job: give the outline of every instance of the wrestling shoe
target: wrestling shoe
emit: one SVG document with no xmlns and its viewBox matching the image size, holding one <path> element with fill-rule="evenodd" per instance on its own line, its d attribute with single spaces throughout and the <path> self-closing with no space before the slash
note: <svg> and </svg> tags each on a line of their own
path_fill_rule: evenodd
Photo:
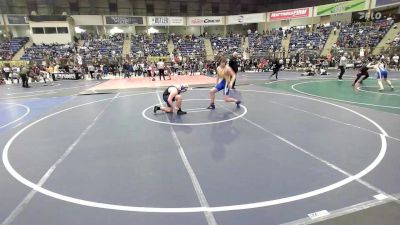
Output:
<svg viewBox="0 0 400 225">
<path fill-rule="evenodd" d="M 215 109 L 215 104 L 211 104 L 206 108 L 209 109 Z"/>
<path fill-rule="evenodd" d="M 154 112 L 155 115 L 157 111 L 161 109 L 160 108 L 159 106 L 154 106 L 153 112 Z"/>
<path fill-rule="evenodd" d="M 240 108 L 241 101 L 239 99 L 236 103 L 236 107 L 239 108 Z"/>
<path fill-rule="evenodd" d="M 184 115 L 188 113 L 184 111 L 183 112 L 180 108 L 177 112 L 178 115 Z"/>
</svg>

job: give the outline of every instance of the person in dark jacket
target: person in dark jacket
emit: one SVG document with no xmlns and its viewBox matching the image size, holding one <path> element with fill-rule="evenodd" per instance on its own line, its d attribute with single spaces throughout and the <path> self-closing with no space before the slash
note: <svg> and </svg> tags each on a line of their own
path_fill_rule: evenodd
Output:
<svg viewBox="0 0 400 225">
<path fill-rule="evenodd" d="M 236 75 L 236 78 L 237 78 L 238 69 L 239 67 L 239 63 L 237 59 L 238 59 L 238 53 L 236 52 L 234 52 L 232 57 L 229 62 L 229 65 L 232 69 Z M 236 81 L 237 80 L 235 79 L 232 86 L 232 89 L 236 89 L 235 88 Z"/>
<path fill-rule="evenodd" d="M 372 64 L 370 63 L 368 64 L 365 62 L 364 61 L 360 69 L 358 75 L 357 73 L 356 78 L 353 83 L 352 86 L 355 86 L 358 82 L 358 84 L 362 84 L 364 80 L 366 80 L 369 76 L 368 70 L 372 67 Z M 360 78 L 363 77 L 362 79 Z"/>
<path fill-rule="evenodd" d="M 277 81 L 278 79 L 278 73 L 282 65 L 281 65 L 278 60 L 277 58 L 274 62 L 272 68 L 273 66 L 273 72 L 270 76 L 270 79 L 274 74 L 276 78 Z"/>
<path fill-rule="evenodd" d="M 30 72 L 31 68 L 26 65 L 21 69 L 20 75 L 22 82 L 22 87 L 26 88 L 30 88 L 30 86 L 28 84 L 28 76 Z"/>
</svg>

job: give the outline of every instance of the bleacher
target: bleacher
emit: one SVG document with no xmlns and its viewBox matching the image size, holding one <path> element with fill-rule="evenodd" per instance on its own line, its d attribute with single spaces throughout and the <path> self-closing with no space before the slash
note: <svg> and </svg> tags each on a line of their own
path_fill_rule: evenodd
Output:
<svg viewBox="0 0 400 225">
<path fill-rule="evenodd" d="M 167 44 L 168 46 L 168 43 L 167 34 L 161 33 L 156 33 L 158 34 L 154 34 L 153 39 L 148 42 L 144 42 L 146 43 L 145 50 L 145 55 L 156 56 L 165 56 L 169 55 Z"/>
<path fill-rule="evenodd" d="M 29 38 L 27 37 L 18 37 L 16 38 L 12 38 L 11 40 L 7 41 L 0 41 L 0 60 L 11 60 L 14 56 L 29 40 Z"/>
<path fill-rule="evenodd" d="M 133 55 L 137 57 L 142 55 L 143 54 L 144 57 L 144 42 L 148 40 L 145 40 L 145 35 L 138 34 L 140 35 L 135 35 L 131 37 L 131 51 Z"/>
<path fill-rule="evenodd" d="M 95 37 L 84 41 L 83 46 L 79 49 L 79 53 L 83 56 L 83 59 L 91 59 L 92 57 L 105 58 L 119 56 L 123 55 L 122 54 L 123 45 L 124 39 L 124 35 L 122 34 L 116 34 L 105 38 Z"/>
<path fill-rule="evenodd" d="M 400 47 L 400 31 L 396 36 L 391 44 L 392 47 Z"/>
<path fill-rule="evenodd" d="M 283 32 L 279 30 L 273 30 L 269 33 L 265 34 L 251 33 L 248 35 L 249 43 L 249 48 L 250 56 L 254 56 L 254 57 L 266 55 L 269 52 L 273 52 L 277 50 L 282 48 L 282 44 Z"/>
<path fill-rule="evenodd" d="M 73 54 L 74 48 L 73 49 L 73 44 L 51 44 L 35 45 L 35 44 L 29 48 L 25 49 L 25 53 L 24 54 L 21 58 L 21 60 L 42 60 L 58 58 L 66 58 Z"/>
<path fill-rule="evenodd" d="M 179 35 L 173 37 L 173 42 L 176 49 L 182 56 L 203 57 L 205 56 L 205 49 L 204 38 L 200 36 L 191 35 L 183 36 L 179 36 Z"/>
<path fill-rule="evenodd" d="M 165 56 L 169 55 L 168 48 L 168 41 L 167 34 L 163 33 L 157 33 L 152 36 L 152 37 L 145 35 L 142 34 L 133 36 L 131 42 L 131 51 L 133 55 L 137 56 L 141 55 L 141 52 L 144 57 L 151 56 Z"/>
<path fill-rule="evenodd" d="M 289 51 L 296 51 L 300 49 L 309 50 L 318 50 L 318 51 L 322 50 L 327 40 L 332 29 L 332 27 L 328 26 L 322 26 L 317 28 L 316 32 L 311 32 L 307 31 L 307 28 L 295 29 L 292 32 L 291 38 L 289 46 Z"/>
<path fill-rule="evenodd" d="M 222 53 L 226 56 L 231 55 L 235 52 L 241 53 L 243 52 L 242 47 L 242 36 L 239 34 L 231 34 L 230 36 L 226 38 L 219 36 L 215 35 L 211 35 L 210 41 L 214 52 L 214 54 Z"/>
<path fill-rule="evenodd" d="M 381 22 L 376 22 L 371 25 L 366 25 L 358 23 L 349 24 L 341 28 L 341 31 L 339 35 L 338 42 L 338 47 L 349 48 L 372 47 L 376 47 L 383 38 L 390 28 L 392 26 L 386 21 L 379 21 Z"/>
</svg>

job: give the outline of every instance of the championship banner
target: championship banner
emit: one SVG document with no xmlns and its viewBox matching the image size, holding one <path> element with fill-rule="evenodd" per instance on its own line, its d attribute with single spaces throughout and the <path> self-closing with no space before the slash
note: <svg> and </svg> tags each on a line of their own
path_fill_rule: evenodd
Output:
<svg viewBox="0 0 400 225">
<path fill-rule="evenodd" d="M 398 0 L 376 0 L 376 6 L 380 6 L 394 4 L 398 3 L 399 5 L 400 1 Z"/>
<path fill-rule="evenodd" d="M 254 14 L 245 14 L 239 15 L 227 16 L 227 23 L 228 25 L 237 24 L 241 24 L 258 23 L 265 22 L 266 20 L 266 14 L 264 13 L 256 13 Z"/>
<path fill-rule="evenodd" d="M 328 4 L 315 7 L 316 11 L 316 16 L 322 16 L 336 14 L 346 13 L 365 10 L 368 8 L 368 2 L 365 0 L 351 0 L 353 1 L 349 1 L 337 3 Z"/>
<path fill-rule="evenodd" d="M 185 21 L 184 17 L 157 17 L 149 16 L 147 17 L 148 25 L 151 26 L 185 26 Z"/>
<path fill-rule="evenodd" d="M 220 25 L 224 25 L 225 23 L 225 17 L 221 16 L 211 16 L 207 17 L 188 17 L 187 24 L 190 26 L 209 26 Z"/>
<path fill-rule="evenodd" d="M 143 17 L 139 16 L 105 16 L 105 23 L 108 24 L 113 25 L 117 24 L 136 25 L 145 25 Z"/>
<path fill-rule="evenodd" d="M 268 17 L 269 21 L 273 21 L 286 20 L 293 19 L 310 17 L 311 15 L 311 8 L 307 7 L 308 8 L 304 8 L 285 10 L 272 12 L 268 13 Z"/>
<path fill-rule="evenodd" d="M 27 25 L 28 23 L 28 16 L 24 15 L 7 15 L 8 24 L 11 25 Z"/>
</svg>

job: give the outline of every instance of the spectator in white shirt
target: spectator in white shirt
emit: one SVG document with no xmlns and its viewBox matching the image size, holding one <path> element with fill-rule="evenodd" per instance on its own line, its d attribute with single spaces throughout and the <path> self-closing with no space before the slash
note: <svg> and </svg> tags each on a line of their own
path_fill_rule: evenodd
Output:
<svg viewBox="0 0 400 225">
<path fill-rule="evenodd" d="M 161 76 L 163 76 L 164 81 L 165 79 L 165 75 L 164 70 L 165 72 L 165 67 L 164 60 L 160 60 L 157 64 L 157 67 L 159 71 L 159 77 L 161 81 Z"/>
<path fill-rule="evenodd" d="M 392 59 L 395 65 L 395 68 L 398 70 L 400 70 L 399 60 L 399 56 L 396 54 L 395 54 Z"/>
</svg>

